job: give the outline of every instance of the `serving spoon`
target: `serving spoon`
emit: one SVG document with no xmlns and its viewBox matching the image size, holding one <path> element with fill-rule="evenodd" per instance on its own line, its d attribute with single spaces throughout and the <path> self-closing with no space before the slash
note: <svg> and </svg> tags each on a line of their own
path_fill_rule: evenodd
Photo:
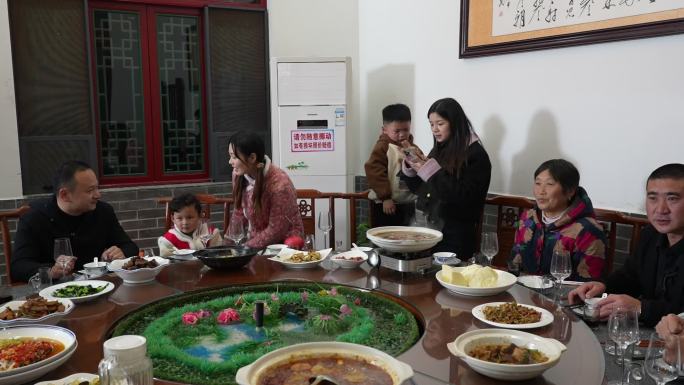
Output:
<svg viewBox="0 0 684 385">
<path fill-rule="evenodd" d="M 310 385 L 338 385 L 338 384 L 335 380 L 328 376 L 324 375 L 317 375 L 319 376 L 311 377 L 308 380 L 308 381 Z"/>
</svg>

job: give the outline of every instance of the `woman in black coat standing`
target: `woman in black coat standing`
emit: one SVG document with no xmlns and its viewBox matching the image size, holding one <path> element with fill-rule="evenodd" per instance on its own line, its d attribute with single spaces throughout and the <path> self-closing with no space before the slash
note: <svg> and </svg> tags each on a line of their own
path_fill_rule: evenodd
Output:
<svg viewBox="0 0 684 385">
<path fill-rule="evenodd" d="M 441 230 L 443 234 L 443 240 L 435 247 L 434 251 L 453 251 L 462 259 L 469 259 L 475 251 L 476 229 L 481 217 L 491 177 L 491 165 L 488 155 L 474 131 L 469 120 L 460 104 L 452 98 L 444 98 L 433 103 L 427 114 L 434 139 L 434 145 L 426 158 L 409 152 L 403 164 L 401 179 L 406 182 L 410 190 L 419 195 L 416 208 L 425 214 L 431 227 Z"/>
</svg>

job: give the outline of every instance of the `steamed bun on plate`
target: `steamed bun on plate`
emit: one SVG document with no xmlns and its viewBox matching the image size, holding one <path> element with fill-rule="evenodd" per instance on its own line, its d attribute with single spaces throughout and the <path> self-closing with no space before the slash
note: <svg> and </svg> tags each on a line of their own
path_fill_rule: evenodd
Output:
<svg viewBox="0 0 684 385">
<path fill-rule="evenodd" d="M 443 281 L 451 284 L 479 288 L 486 288 L 496 286 L 498 279 L 498 275 L 494 270 L 489 267 L 484 267 L 475 264 L 467 266 L 459 271 L 450 266 L 446 265 L 442 265 L 442 273 L 441 277 Z"/>
</svg>

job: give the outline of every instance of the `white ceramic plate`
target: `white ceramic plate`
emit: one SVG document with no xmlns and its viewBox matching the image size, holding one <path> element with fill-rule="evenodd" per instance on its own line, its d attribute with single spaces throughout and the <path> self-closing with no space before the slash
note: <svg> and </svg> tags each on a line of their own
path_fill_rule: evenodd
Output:
<svg viewBox="0 0 684 385">
<path fill-rule="evenodd" d="M 98 375 L 87 373 L 77 373 L 58 380 L 42 381 L 35 384 L 36 385 L 70 385 L 74 381 L 86 382 L 85 381 L 91 382 L 99 377 Z"/>
<path fill-rule="evenodd" d="M 62 312 L 55 312 L 39 318 L 18 318 L 11 320 L 0 320 L 0 327 L 14 326 L 18 325 L 33 324 L 54 325 L 59 322 L 62 318 L 73 310 L 74 304 L 71 300 L 60 298 L 56 300 L 65 306 L 65 310 Z M 0 311 L 2 311 L 7 307 L 15 311 L 19 309 L 26 301 L 20 300 L 22 301 L 11 301 L 0 307 Z"/>
<path fill-rule="evenodd" d="M 30 381 L 43 375 L 57 367 L 67 360 L 75 351 L 77 346 L 76 335 L 70 330 L 60 327 L 49 325 L 33 325 L 31 326 L 17 326 L 5 328 L 0 331 L 0 339 L 9 339 L 25 337 L 32 338 L 47 338 L 61 342 L 64 346 L 64 350 L 53 356 L 41 361 L 22 367 L 2 372 L 0 372 L 0 385 L 22 384 Z"/>
<path fill-rule="evenodd" d="M 79 303 L 93 300 L 112 291 L 115 286 L 112 282 L 97 280 L 84 280 L 82 281 L 76 281 L 66 282 L 48 287 L 39 292 L 40 296 L 50 299 L 58 299 L 65 298 L 70 300 L 75 303 Z M 57 290 L 70 285 L 83 286 L 91 285 L 93 287 L 99 287 L 106 285 L 105 289 L 98 293 L 80 297 L 56 297 L 51 295 Z"/>
<path fill-rule="evenodd" d="M 368 259 L 368 255 L 364 252 L 359 250 L 352 249 L 352 250 L 334 255 L 331 257 L 331 261 L 336 264 L 343 268 L 349 269 L 358 267 L 362 264 Z M 350 260 L 354 257 L 361 257 L 361 260 Z"/>
<path fill-rule="evenodd" d="M 452 342 L 448 343 L 447 347 L 450 352 L 464 361 L 475 371 L 483 375 L 497 379 L 512 381 L 529 379 L 539 376 L 546 370 L 556 365 L 559 361 L 562 353 L 567 350 L 566 346 L 554 339 L 541 337 L 521 331 L 515 330 L 491 329 L 481 329 L 467 332 L 460 335 Z M 485 344 L 506 344 L 511 343 L 531 349 L 537 349 L 549 358 L 548 362 L 526 365 L 502 364 L 490 362 L 471 357 L 467 353 L 477 346 Z"/>
<path fill-rule="evenodd" d="M 170 263 L 168 259 L 160 257 L 142 257 L 146 260 L 149 261 L 153 260 L 157 262 L 158 266 L 153 268 L 142 268 L 131 270 L 126 270 L 122 268 L 132 257 L 130 258 L 114 260 L 110 263 L 108 268 L 123 280 L 125 283 L 134 284 L 144 283 L 153 281 L 161 270 Z"/>
<path fill-rule="evenodd" d="M 551 288 L 554 284 L 551 282 L 544 284 L 541 276 L 533 275 L 528 275 L 526 276 L 521 276 L 517 278 L 517 281 L 523 285 L 529 288 L 536 289 L 544 289 Z"/>
<path fill-rule="evenodd" d="M 531 305 L 517 304 L 532 309 L 541 313 L 541 318 L 539 322 L 524 324 L 510 324 L 500 323 L 488 320 L 486 318 L 483 312 L 486 306 L 498 306 L 507 302 L 493 302 L 479 305 L 475 307 L 471 311 L 474 317 L 483 322 L 496 327 L 512 329 L 530 329 L 545 326 L 553 322 L 554 318 L 552 314 L 545 309 Z"/>
<path fill-rule="evenodd" d="M 300 269 L 311 268 L 315 267 L 325 260 L 330 253 L 332 249 L 330 248 L 317 251 L 321 254 L 321 259 L 316 261 L 306 262 L 293 262 L 289 260 L 293 254 L 297 253 L 301 253 L 302 251 L 292 249 L 288 248 L 283 248 L 278 254 L 278 255 L 268 258 L 269 260 L 281 263 L 288 268 L 296 269 Z"/>
<path fill-rule="evenodd" d="M 516 283 L 516 277 L 510 273 L 502 271 L 503 270 L 493 269 L 498 275 L 497 285 L 493 287 L 485 288 L 470 287 L 466 286 L 451 284 L 443 281 L 441 276 L 442 270 L 438 271 L 435 276 L 438 282 L 447 289 L 450 293 L 468 296 L 489 296 L 501 293 L 507 290 Z M 460 271 L 464 267 L 454 267 L 455 271 Z"/>
</svg>

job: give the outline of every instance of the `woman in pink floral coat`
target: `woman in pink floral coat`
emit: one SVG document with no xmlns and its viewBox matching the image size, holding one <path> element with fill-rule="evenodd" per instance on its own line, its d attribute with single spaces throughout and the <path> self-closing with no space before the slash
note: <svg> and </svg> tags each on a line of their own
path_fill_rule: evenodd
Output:
<svg viewBox="0 0 684 385">
<path fill-rule="evenodd" d="M 230 164 L 233 168 L 233 195 L 235 208 L 230 221 L 242 221 L 249 226 L 249 239 L 245 245 L 254 248 L 263 248 L 271 244 L 282 243 L 287 237 L 295 235 L 301 236 L 303 232 L 303 226 L 296 200 L 296 191 L 291 181 L 285 172 L 273 164 L 265 154 L 265 145 L 261 137 L 253 133 L 241 132 L 232 136 L 229 142 Z"/>
</svg>

